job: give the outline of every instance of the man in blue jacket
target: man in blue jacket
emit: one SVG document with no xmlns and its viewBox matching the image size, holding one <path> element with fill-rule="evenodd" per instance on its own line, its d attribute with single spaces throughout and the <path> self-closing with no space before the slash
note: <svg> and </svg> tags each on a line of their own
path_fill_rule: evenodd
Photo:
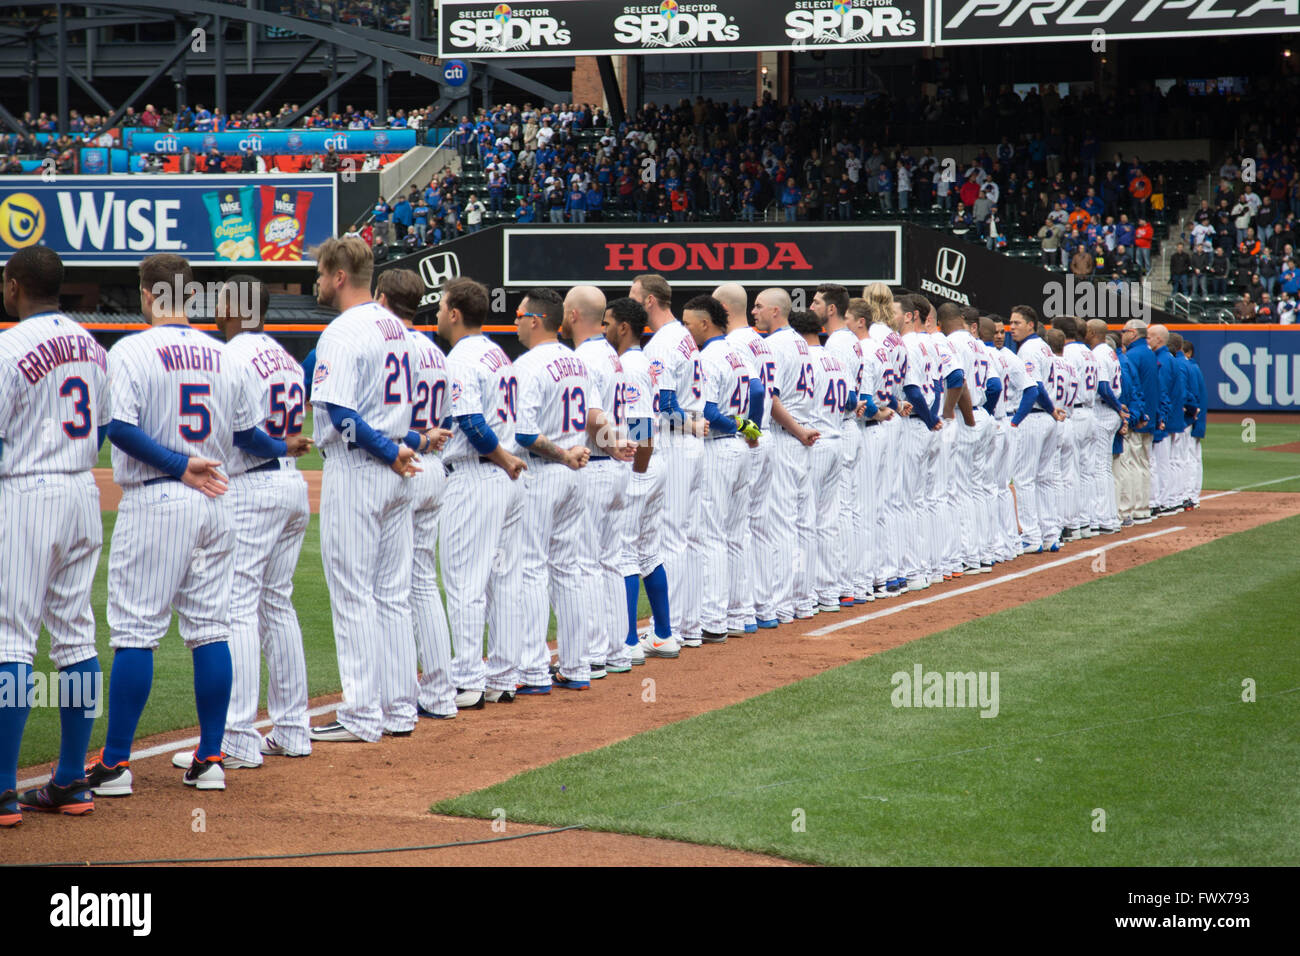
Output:
<svg viewBox="0 0 1300 956">
<path fill-rule="evenodd" d="M 1174 486 L 1170 496 L 1173 510 L 1191 510 L 1193 506 L 1192 491 L 1195 476 L 1194 447 L 1195 443 L 1190 430 L 1199 413 L 1199 389 L 1195 381 L 1196 367 L 1185 356 L 1183 350 L 1184 340 L 1179 334 L 1171 332 L 1168 343 L 1176 379 L 1181 380 L 1181 391 L 1176 381 L 1172 413 L 1173 425 L 1171 456 Z"/>
<path fill-rule="evenodd" d="M 1183 341 L 1183 352 L 1188 364 L 1189 378 L 1192 383 L 1191 389 L 1196 395 L 1196 416 L 1189 421 L 1189 430 L 1191 441 L 1189 448 L 1189 456 L 1191 464 L 1190 496 L 1193 508 L 1199 508 L 1199 503 L 1203 478 L 1202 441 L 1206 433 L 1208 410 L 1208 390 L 1204 375 L 1194 357 L 1194 347 L 1191 341 Z"/>
<path fill-rule="evenodd" d="M 1167 346 L 1169 333 L 1166 327 L 1156 324 L 1148 328 L 1147 343 L 1155 359 L 1157 371 L 1158 402 L 1149 402 L 1149 406 L 1156 412 L 1151 455 L 1151 491 L 1150 500 L 1153 517 L 1158 517 L 1172 513 L 1169 496 L 1173 481 L 1172 450 L 1173 418 L 1183 393 L 1183 380 L 1175 378 L 1172 354 Z"/>
<path fill-rule="evenodd" d="M 1152 472 L 1152 459 L 1155 435 L 1160 421 L 1161 391 L 1156 359 L 1147 340 L 1147 323 L 1139 318 L 1127 322 L 1121 334 L 1126 356 L 1141 394 L 1144 412 L 1143 421 L 1134 428 L 1141 442 L 1135 450 L 1136 477 L 1134 522 L 1142 524 L 1148 523 L 1153 519 L 1150 505 L 1153 479 Z"/>
</svg>

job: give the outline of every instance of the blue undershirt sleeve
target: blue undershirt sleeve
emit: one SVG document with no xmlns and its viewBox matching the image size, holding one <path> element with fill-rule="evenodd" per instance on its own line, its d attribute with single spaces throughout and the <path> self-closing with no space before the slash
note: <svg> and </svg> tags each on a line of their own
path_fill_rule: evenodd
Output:
<svg viewBox="0 0 1300 956">
<path fill-rule="evenodd" d="M 628 420 L 628 436 L 630 440 L 640 443 L 649 440 L 653 434 L 651 418 L 634 418 Z"/>
<path fill-rule="evenodd" d="M 102 425 L 98 427 L 97 442 L 97 447 L 102 449 L 103 444 L 108 436 L 109 430 L 109 425 Z"/>
<path fill-rule="evenodd" d="M 1039 381 L 1037 384 L 1038 393 L 1036 399 L 1038 404 L 1048 412 L 1053 413 L 1055 409 L 1045 386 Z"/>
<path fill-rule="evenodd" d="M 516 440 L 522 447 L 531 449 L 531 448 L 538 438 L 538 434 L 524 433 L 517 432 L 515 436 Z"/>
<path fill-rule="evenodd" d="M 456 421 L 473 448 L 481 455 L 489 455 L 496 449 L 499 443 L 495 435 L 487 425 L 481 413 L 474 413 L 469 415 L 457 416 Z"/>
<path fill-rule="evenodd" d="M 737 429 L 733 418 L 722 413 L 716 402 L 706 402 L 704 408 L 704 416 L 709 425 L 710 433 L 734 434 Z"/>
<path fill-rule="evenodd" d="M 999 377 L 990 377 L 986 382 L 985 388 L 986 392 L 986 401 L 983 407 L 989 414 L 993 413 L 999 398 L 1002 392 L 1002 383 Z"/>
<path fill-rule="evenodd" d="M 350 428 L 355 444 L 387 464 L 391 464 L 397 459 L 398 449 L 396 443 L 384 436 L 378 434 L 355 410 L 339 405 L 324 402 L 334 427 L 345 436 Z"/>
<path fill-rule="evenodd" d="M 672 418 L 684 421 L 686 417 L 686 413 L 681 408 L 678 403 L 675 390 L 671 389 L 660 389 L 660 414 Z"/>
<path fill-rule="evenodd" d="M 766 388 L 760 380 L 751 378 L 749 388 L 750 393 L 749 400 L 749 418 L 762 428 L 765 409 Z"/>
<path fill-rule="evenodd" d="M 1121 404 L 1115 397 L 1109 382 L 1101 381 L 1098 385 L 1098 394 L 1104 403 L 1122 416 Z"/>
<path fill-rule="evenodd" d="M 251 455 L 268 459 L 285 457 L 287 453 L 286 443 L 280 439 L 274 438 L 258 427 L 234 433 L 234 446 Z"/>
<path fill-rule="evenodd" d="M 188 468 L 188 457 L 164 448 L 137 426 L 113 419 L 107 427 L 107 434 L 110 441 L 125 453 L 178 479 Z"/>
<path fill-rule="evenodd" d="M 912 404 L 913 414 L 922 419 L 926 424 L 932 430 L 936 419 L 929 406 L 925 401 L 920 386 L 912 385 L 906 385 L 903 390 L 908 401 Z"/>
<path fill-rule="evenodd" d="M 1012 419 L 1012 424 L 1019 425 L 1030 412 L 1039 398 L 1039 389 L 1037 385 L 1032 385 L 1024 390 L 1019 406 Z"/>
<path fill-rule="evenodd" d="M 965 383 L 964 369 L 956 369 L 949 374 L 945 380 L 946 387 L 949 389 L 961 387 Z"/>
</svg>

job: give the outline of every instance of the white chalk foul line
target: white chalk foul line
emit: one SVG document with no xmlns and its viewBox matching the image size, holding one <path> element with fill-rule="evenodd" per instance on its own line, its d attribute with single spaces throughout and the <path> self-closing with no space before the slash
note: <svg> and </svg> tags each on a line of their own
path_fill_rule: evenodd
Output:
<svg viewBox="0 0 1300 956">
<path fill-rule="evenodd" d="M 1300 479 L 1300 475 L 1295 475 L 1256 483 L 1255 483 L 1230 490 L 1218 492 L 1207 495 L 1202 495 L 1201 501 L 1232 495 L 1242 491 L 1289 481 Z"/>
<path fill-rule="evenodd" d="M 924 606 L 1016 580 L 1077 561 L 1096 556 L 1114 548 L 1178 531 L 1185 530 L 1185 526 L 1173 526 L 1122 540 L 1017 572 L 992 578 L 986 578 L 977 583 L 953 590 L 901 604 L 896 604 L 886 609 L 846 620 L 809 632 L 805 637 L 814 638 L 827 636 L 839 630 L 895 614 L 913 608 Z"/>
<path fill-rule="evenodd" d="M 197 746 L 200 739 L 197 735 L 192 737 L 165 743 L 132 752 L 129 759 L 133 762 L 164 754 L 170 754 Z M 17 789 L 20 791 L 26 788 L 41 786 L 51 778 L 47 775 L 18 782 Z M 329 704 L 307 710 L 307 718 L 333 713 L 337 708 L 338 704 Z M 271 721 L 266 719 L 256 722 L 253 726 L 259 729 L 271 726 Z"/>
</svg>

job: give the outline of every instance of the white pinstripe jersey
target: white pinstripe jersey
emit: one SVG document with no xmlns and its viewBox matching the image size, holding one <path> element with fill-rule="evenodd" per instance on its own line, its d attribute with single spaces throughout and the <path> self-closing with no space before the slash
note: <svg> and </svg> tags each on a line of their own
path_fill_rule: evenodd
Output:
<svg viewBox="0 0 1300 956">
<path fill-rule="evenodd" d="M 776 361 L 764 338 L 752 326 L 743 326 L 726 333 L 727 341 L 737 347 L 745 358 L 749 367 L 751 378 L 755 377 L 764 383 L 769 399 L 772 393 L 773 382 L 776 372 Z"/>
<path fill-rule="evenodd" d="M 863 385 L 863 351 L 857 336 L 846 328 L 841 328 L 829 334 L 823 347 L 841 362 L 849 376 L 848 380 L 851 390 L 861 392 Z M 854 418 L 853 411 L 844 414 L 843 418 Z"/>
<path fill-rule="evenodd" d="M 985 387 L 991 373 L 990 360 L 982 344 L 977 340 L 965 328 L 959 328 L 947 337 L 957 363 L 963 370 L 966 384 L 970 392 L 973 408 L 982 408 L 987 398 Z"/>
<path fill-rule="evenodd" d="M 678 405 L 684 412 L 699 414 L 703 412 L 704 370 L 699 358 L 699 351 L 691 335 L 680 321 L 674 319 L 654 333 L 644 350 L 659 383 L 657 389 L 674 389 Z M 656 412 L 658 412 L 658 396 L 656 392 Z"/>
<path fill-rule="evenodd" d="M 1037 384 L 1035 377 L 1037 367 L 1029 366 L 1022 357 L 1004 345 L 997 353 L 1003 358 L 1004 375 L 1003 380 L 1003 401 L 1007 415 L 1013 418 L 1016 413 L 1023 394 L 1026 389 Z"/>
<path fill-rule="evenodd" d="M 414 371 L 410 342 L 405 325 L 394 315 L 375 302 L 366 302 L 345 310 L 330 323 L 318 341 L 312 392 L 312 405 L 321 406 L 327 403 L 352 409 L 378 434 L 399 442 L 408 433 L 411 414 Z M 314 438 L 317 446 L 327 451 L 346 442 L 345 436 L 335 427 L 322 406 L 314 416 Z"/>
<path fill-rule="evenodd" d="M 107 353 L 79 324 L 57 312 L 31 316 L 0 335 L 0 477 L 38 473 L 76 473 L 92 469 L 98 456 L 98 428 L 111 419 L 107 382 Z"/>
<path fill-rule="evenodd" d="M 807 425 L 813 418 L 813 374 L 808 346 L 805 340 L 787 325 L 773 332 L 767 337 L 766 342 L 776 361 L 776 394 L 787 411 L 800 424 Z"/>
<path fill-rule="evenodd" d="M 812 370 L 810 376 L 813 393 L 811 406 L 812 410 L 811 427 L 822 435 L 819 441 L 839 437 L 841 430 L 847 423 L 841 410 L 847 401 L 849 392 L 855 388 L 849 370 L 839 358 L 823 345 L 809 346 L 809 363 Z"/>
<path fill-rule="evenodd" d="M 888 350 L 883 344 L 873 341 L 869 336 L 860 340 L 863 358 L 860 397 L 870 394 L 878 408 L 886 407 L 894 390 L 890 376 Z"/>
<path fill-rule="evenodd" d="M 243 369 L 243 388 L 247 390 L 248 400 L 261 419 L 260 426 L 272 438 L 283 439 L 287 436 L 301 434 L 304 409 L 303 370 L 297 361 L 272 337 L 264 333 L 242 332 L 225 344 L 226 355 L 233 368 Z M 250 455 L 236 448 L 227 464 L 227 474 L 233 477 L 265 463 L 268 459 Z"/>
<path fill-rule="evenodd" d="M 1004 419 L 1008 413 L 1007 397 L 1009 369 L 1006 350 L 993 347 L 986 343 L 982 343 L 990 364 L 990 376 L 999 378 L 1002 384 L 1002 389 L 993 410 L 993 418 L 998 419 Z"/>
<path fill-rule="evenodd" d="M 587 412 L 598 409 L 605 413 L 607 424 L 623 426 L 622 393 L 624 376 L 619 356 L 614 348 L 602 334 L 598 334 L 575 346 L 574 350 L 586 369 L 591 385 L 587 398 Z M 593 456 L 605 456 L 608 452 L 597 445 L 594 436 L 589 436 L 589 447 Z"/>
<path fill-rule="evenodd" d="M 519 393 L 515 429 L 517 434 L 543 435 L 561 449 L 572 448 L 586 443 L 586 424 L 589 401 L 594 389 L 585 365 L 572 349 L 558 342 L 552 341 L 534 347 L 522 355 L 514 365 L 518 377 Z"/>
<path fill-rule="evenodd" d="M 504 351 L 481 333 L 462 338 L 451 350 L 447 357 L 447 369 L 450 391 L 450 416 L 455 417 L 481 413 L 487 425 L 506 448 L 514 448 L 516 413 L 520 385 L 515 368 Z M 479 455 L 461 429 L 456 427 L 444 450 L 444 460 L 452 463 Z"/>
<path fill-rule="evenodd" d="M 651 419 L 652 436 L 658 434 L 659 422 L 656 412 L 658 388 L 649 360 L 640 346 L 628 349 L 619 356 L 624 378 L 623 401 L 619 413 L 623 424 L 631 420 L 645 418 Z"/>
<path fill-rule="evenodd" d="M 1034 335 L 1027 338 L 1024 342 L 1020 343 L 1016 352 L 1030 377 L 1034 381 L 1046 384 L 1054 354 L 1044 340 L 1040 337 Z"/>
<path fill-rule="evenodd" d="M 1106 342 L 1101 342 L 1092 349 L 1099 371 L 1099 381 L 1108 381 L 1116 399 L 1122 401 L 1121 394 L 1121 384 L 1122 380 L 1119 361 L 1115 350 Z"/>
<path fill-rule="evenodd" d="M 1077 400 L 1077 396 L 1081 390 L 1080 382 L 1073 366 L 1064 356 L 1053 355 L 1047 378 L 1043 384 L 1048 388 L 1051 401 L 1058 407 L 1065 408 L 1068 414 L 1070 408 Z"/>
<path fill-rule="evenodd" d="M 907 349 L 907 363 L 904 372 L 903 386 L 913 385 L 920 388 L 927 405 L 933 404 L 934 392 L 935 370 L 937 358 L 930 339 L 925 333 L 909 332 L 901 336 Z"/>
<path fill-rule="evenodd" d="M 946 379 L 958 365 L 954 351 L 946 336 L 937 330 L 927 334 L 933 344 L 933 351 L 937 358 L 936 366 L 933 370 L 936 379 Z M 939 387 L 946 389 L 946 384 Z"/>
<path fill-rule="evenodd" d="M 878 348 L 883 348 L 887 354 L 881 360 L 884 366 L 885 384 L 891 394 L 901 403 L 904 399 L 902 389 L 908 365 L 908 355 L 906 346 L 901 335 L 882 322 L 874 322 L 868 328 L 868 335 Z"/>
<path fill-rule="evenodd" d="M 223 343 L 205 333 L 180 324 L 158 326 L 123 338 L 108 353 L 108 376 L 113 419 L 137 426 L 162 447 L 187 456 L 197 456 L 227 464 L 233 459 L 233 434 L 260 425 L 259 411 L 252 403 L 245 385 L 243 365 L 230 361 Z M 164 473 L 114 447 L 112 455 L 115 482 L 124 487 L 161 477 Z"/>
<path fill-rule="evenodd" d="M 449 385 L 446 356 L 428 335 L 415 329 L 408 328 L 407 335 L 411 342 L 413 385 L 410 429 L 422 432 L 431 426 L 438 425 L 447 417 Z"/>
<path fill-rule="evenodd" d="M 722 414 L 732 416 L 749 416 L 749 384 L 751 372 L 741 349 L 720 334 L 707 342 L 701 353 L 701 359 L 704 369 L 703 401 L 716 403 Z"/>
<path fill-rule="evenodd" d="M 1071 364 L 1080 382 L 1080 387 L 1075 401 L 1089 407 L 1095 406 L 1097 398 L 1097 390 L 1100 372 L 1096 358 L 1091 351 L 1082 342 L 1072 341 L 1065 344 L 1063 352 L 1064 356 Z"/>
</svg>

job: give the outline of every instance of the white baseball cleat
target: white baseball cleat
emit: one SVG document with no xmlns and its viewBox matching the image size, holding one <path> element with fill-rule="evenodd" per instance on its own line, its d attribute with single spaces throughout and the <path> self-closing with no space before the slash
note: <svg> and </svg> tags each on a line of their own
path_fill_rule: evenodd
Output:
<svg viewBox="0 0 1300 956">
<path fill-rule="evenodd" d="M 639 643 L 628 648 L 628 655 L 633 666 L 644 665 L 646 659 L 644 647 Z"/>
<path fill-rule="evenodd" d="M 680 646 L 676 638 L 672 637 L 663 640 L 651 634 L 640 642 L 639 647 L 645 658 L 657 658 L 674 659 L 680 656 Z"/>
</svg>

